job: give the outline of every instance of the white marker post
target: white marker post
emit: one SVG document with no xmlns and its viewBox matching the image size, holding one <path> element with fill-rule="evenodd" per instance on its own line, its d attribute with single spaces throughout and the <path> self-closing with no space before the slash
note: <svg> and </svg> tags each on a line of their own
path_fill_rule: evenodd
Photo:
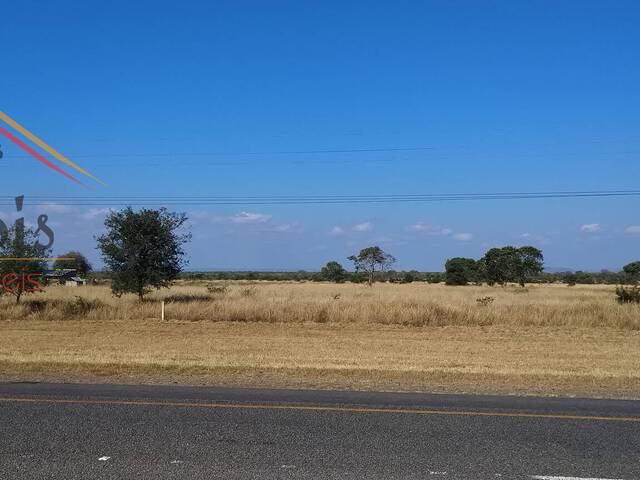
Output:
<svg viewBox="0 0 640 480">
<path fill-rule="evenodd" d="M 161 320 L 164 321 L 165 319 L 165 303 L 163 300 L 161 303 Z"/>
</svg>

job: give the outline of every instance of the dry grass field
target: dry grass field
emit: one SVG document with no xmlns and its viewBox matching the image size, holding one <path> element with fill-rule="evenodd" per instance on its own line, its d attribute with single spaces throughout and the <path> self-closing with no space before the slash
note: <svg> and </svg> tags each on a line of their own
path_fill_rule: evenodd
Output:
<svg viewBox="0 0 640 480">
<path fill-rule="evenodd" d="M 640 305 L 617 305 L 611 286 L 532 285 L 526 288 L 456 287 L 418 283 L 404 285 L 378 284 L 371 288 L 363 285 L 271 282 L 257 283 L 243 282 L 225 285 L 219 283 L 179 284 L 169 290 L 154 293 L 142 304 L 133 297 L 114 298 L 106 286 L 73 288 L 49 287 L 46 292 L 32 295 L 16 306 L 9 296 L 0 297 L 0 376 L 6 380 L 65 380 L 274 386 L 279 387 L 449 391 L 575 395 L 640 398 Z M 166 300 L 166 322 L 160 322 L 160 300 Z M 492 297 L 483 304 L 476 299 Z"/>
</svg>

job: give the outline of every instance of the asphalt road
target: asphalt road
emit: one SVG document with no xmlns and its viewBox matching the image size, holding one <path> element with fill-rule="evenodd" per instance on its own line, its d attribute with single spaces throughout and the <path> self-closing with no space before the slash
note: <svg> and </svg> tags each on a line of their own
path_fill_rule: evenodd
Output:
<svg viewBox="0 0 640 480">
<path fill-rule="evenodd" d="M 208 479 L 437 479 L 450 480 L 578 478 L 640 479 L 640 402 L 629 401 L 380 393 L 225 389 L 191 387 L 82 385 L 0 384 L 0 479 L 158 479 L 169 478 Z"/>
</svg>

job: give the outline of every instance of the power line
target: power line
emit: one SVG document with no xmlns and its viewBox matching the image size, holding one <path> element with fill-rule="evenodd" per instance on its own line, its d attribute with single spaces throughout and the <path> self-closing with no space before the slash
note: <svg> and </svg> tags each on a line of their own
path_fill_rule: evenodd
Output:
<svg viewBox="0 0 640 480">
<path fill-rule="evenodd" d="M 261 151 L 229 152 L 192 152 L 174 153 L 168 152 L 146 153 L 108 153 L 86 154 L 76 154 L 68 155 L 76 158 L 106 158 L 129 157 L 197 157 L 220 156 L 249 156 L 272 155 L 313 154 L 352 153 L 400 152 L 433 150 L 435 147 L 427 146 L 420 146 L 418 147 L 402 147 L 380 148 L 362 148 L 340 149 L 325 149 L 307 150 Z M 12 158 L 32 158 L 27 155 L 12 155 Z"/>
<path fill-rule="evenodd" d="M 49 204 L 78 206 L 109 206 L 120 205 L 143 206 L 179 205 L 194 206 L 217 205 L 276 205 L 355 204 L 404 203 L 501 200 L 591 198 L 622 197 L 640 197 L 640 190 L 605 190 L 603 191 L 553 191 L 531 192 L 495 192 L 473 193 L 417 194 L 340 195 L 325 194 L 315 195 L 184 195 L 172 196 L 144 195 L 84 196 L 35 195 L 27 196 L 28 204 L 44 206 Z M 13 205 L 14 199 L 8 196 L 0 196 L 0 205 Z"/>
</svg>

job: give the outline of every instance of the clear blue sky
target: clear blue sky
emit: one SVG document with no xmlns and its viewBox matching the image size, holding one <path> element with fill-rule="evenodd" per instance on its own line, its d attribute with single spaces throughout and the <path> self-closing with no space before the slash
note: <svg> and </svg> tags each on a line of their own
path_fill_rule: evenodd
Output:
<svg viewBox="0 0 640 480">
<path fill-rule="evenodd" d="M 246 2 L 223 2 L 91 2 L 4 2 L 1 9 L 1 109 L 110 185 L 85 191 L 40 165 L 1 137 L 0 195 L 35 194 L 84 195 L 371 194 L 628 189 L 640 188 L 640 4 L 636 1 L 542 1 Z M 599 199 L 580 199 L 411 204 L 183 207 L 192 218 L 191 268 L 248 269 L 315 269 L 328 260 L 341 260 L 369 244 L 378 244 L 398 257 L 398 268 L 439 270 L 448 256 L 480 256 L 490 246 L 531 243 L 544 249 L 548 266 L 588 269 L 617 268 L 640 257 L 640 199 Z M 56 252 L 78 247 L 99 264 L 92 237 L 99 232 L 104 213 L 84 207 L 64 208 L 54 204 L 47 209 L 56 229 Z M 387 152 L 245 155 L 241 153 L 423 147 L 431 150 Z M 0 207 L 4 221 L 12 220 L 11 207 Z M 24 214 L 34 223 L 40 207 Z"/>
</svg>

